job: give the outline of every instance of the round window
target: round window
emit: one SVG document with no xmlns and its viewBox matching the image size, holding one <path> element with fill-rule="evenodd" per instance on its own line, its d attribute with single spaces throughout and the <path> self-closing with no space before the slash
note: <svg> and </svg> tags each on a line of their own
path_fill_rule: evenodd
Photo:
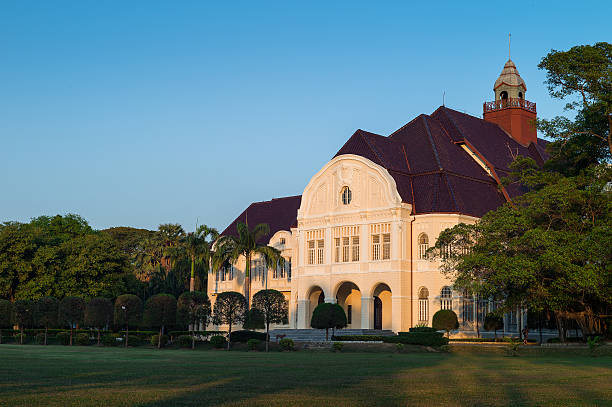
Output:
<svg viewBox="0 0 612 407">
<path fill-rule="evenodd" d="M 346 187 L 343 187 L 341 195 L 343 205 L 349 205 L 352 199 L 352 193 L 348 186 L 344 186 Z"/>
</svg>

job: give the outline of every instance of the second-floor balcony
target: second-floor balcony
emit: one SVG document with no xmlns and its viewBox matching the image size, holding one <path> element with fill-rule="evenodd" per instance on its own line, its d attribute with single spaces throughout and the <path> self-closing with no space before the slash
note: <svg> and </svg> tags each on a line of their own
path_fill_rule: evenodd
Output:
<svg viewBox="0 0 612 407">
<path fill-rule="evenodd" d="M 483 103 L 483 113 L 502 110 L 508 108 L 522 108 L 530 112 L 536 113 L 536 103 L 528 101 L 522 98 L 509 98 L 488 102 Z"/>
</svg>

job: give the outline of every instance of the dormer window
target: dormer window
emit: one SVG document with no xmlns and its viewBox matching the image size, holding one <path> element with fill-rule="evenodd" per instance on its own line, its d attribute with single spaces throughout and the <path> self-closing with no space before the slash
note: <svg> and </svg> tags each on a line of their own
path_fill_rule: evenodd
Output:
<svg viewBox="0 0 612 407">
<path fill-rule="evenodd" d="M 506 91 L 502 91 L 500 94 L 500 99 L 505 100 L 509 99 L 508 98 L 508 93 Z"/>
<path fill-rule="evenodd" d="M 352 199 L 352 191 L 348 188 L 350 187 L 346 186 L 342 188 L 341 195 L 342 203 L 345 205 L 349 205 Z"/>
<path fill-rule="evenodd" d="M 280 238 L 280 240 L 279 240 L 281 245 L 285 245 L 286 242 L 285 238 Z"/>
</svg>

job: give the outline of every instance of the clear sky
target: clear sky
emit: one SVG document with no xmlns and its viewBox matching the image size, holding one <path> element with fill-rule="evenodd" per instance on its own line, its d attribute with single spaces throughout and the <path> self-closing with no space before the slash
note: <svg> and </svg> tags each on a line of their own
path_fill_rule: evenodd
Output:
<svg viewBox="0 0 612 407">
<path fill-rule="evenodd" d="M 419 114 L 433 112 L 441 103 L 445 91 L 447 106 L 480 116 L 483 101 L 493 99 L 492 86 L 508 57 L 508 33 L 512 32 L 512 57 L 527 85 L 527 98 L 537 103 L 540 118 L 562 113 L 563 103 L 551 100 L 543 83 L 546 75 L 537 69 L 538 62 L 551 48 L 564 50 L 576 45 L 612 40 L 612 1 L 525 1 L 316 2 L 134 1 L 0 1 L 0 221 L 26 221 L 41 214 L 79 213 L 96 228 L 125 225 L 155 229 L 160 223 L 176 222 L 191 230 L 197 221 L 222 229 L 251 202 L 302 193 L 307 182 L 358 128 L 387 135 Z"/>
</svg>

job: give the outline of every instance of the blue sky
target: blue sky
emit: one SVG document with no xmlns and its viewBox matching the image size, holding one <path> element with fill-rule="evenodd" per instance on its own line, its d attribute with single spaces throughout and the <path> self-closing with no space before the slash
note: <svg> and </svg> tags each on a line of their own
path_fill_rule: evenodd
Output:
<svg viewBox="0 0 612 407">
<path fill-rule="evenodd" d="M 536 66 L 547 51 L 612 39 L 611 2 L 425 2 L 277 2 L 133 1 L 1 1 L 0 5 L 0 221 L 26 221 L 37 215 L 73 212 L 83 216 L 96 228 L 125 225 L 155 229 L 161 223 L 178 222 L 191 231 L 197 221 L 222 229 L 251 202 L 301 193 L 309 179 L 329 160 L 357 128 L 387 135 L 421 113 L 431 113 L 439 106 L 446 91 L 446 106 L 480 116 L 483 101 L 493 99 L 492 86 L 508 57 L 507 35 L 512 32 L 512 57 L 528 87 L 527 98 L 537 103 L 540 118 L 562 113 L 564 103 L 551 100 L 543 83 L 545 76 Z"/>
</svg>

